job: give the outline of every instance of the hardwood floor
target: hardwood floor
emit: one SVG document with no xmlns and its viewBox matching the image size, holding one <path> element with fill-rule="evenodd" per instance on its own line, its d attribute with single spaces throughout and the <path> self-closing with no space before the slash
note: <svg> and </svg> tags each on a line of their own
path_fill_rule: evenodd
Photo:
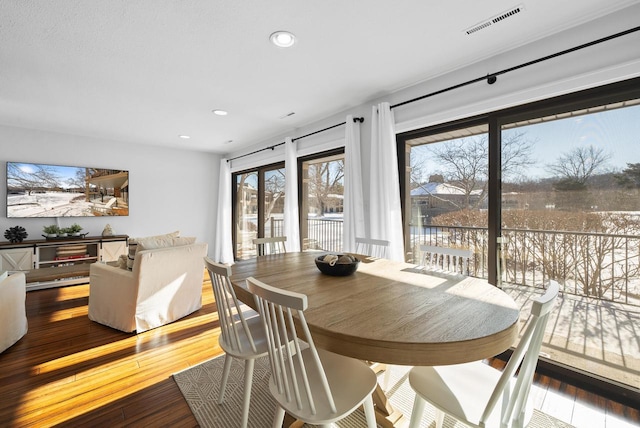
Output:
<svg viewBox="0 0 640 428">
<path fill-rule="evenodd" d="M 82 285 L 27 292 L 27 313 L 30 331 L 18 343 L 0 355 L 0 427 L 45 426 L 158 426 L 197 427 L 197 423 L 171 375 L 222 353 L 217 344 L 217 318 L 210 283 L 204 282 L 203 308 L 180 321 L 138 335 L 123 333 L 90 321 L 87 316 L 89 285 Z"/>
<path fill-rule="evenodd" d="M 0 427 L 48 426 L 91 427 L 151 426 L 198 427 L 197 423 L 171 375 L 222 353 L 217 344 L 218 328 L 215 304 L 210 284 L 207 280 L 203 285 L 203 308 L 180 321 L 138 335 L 123 333 L 90 321 L 87 316 L 89 285 L 82 285 L 28 292 L 26 302 L 29 330 L 24 338 L 0 355 Z M 562 403 L 565 409 L 569 402 L 571 415 L 590 414 L 591 427 L 640 426 L 640 412 L 553 379 L 537 376 L 537 398 L 554 396 L 550 403 Z M 553 415 L 553 404 L 544 410 Z"/>
</svg>

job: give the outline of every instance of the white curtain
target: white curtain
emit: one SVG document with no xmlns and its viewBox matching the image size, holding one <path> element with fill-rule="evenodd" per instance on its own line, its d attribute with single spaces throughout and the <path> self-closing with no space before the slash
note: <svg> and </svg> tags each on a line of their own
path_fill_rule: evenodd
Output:
<svg viewBox="0 0 640 428">
<path fill-rule="evenodd" d="M 232 217 L 231 184 L 230 162 L 223 158 L 220 163 L 219 185 L 218 206 L 218 212 L 216 226 L 216 236 L 214 246 L 213 257 L 214 261 L 221 263 L 230 265 L 234 263 L 232 239 Z"/>
<path fill-rule="evenodd" d="M 356 252 L 355 237 L 365 237 L 365 228 L 362 189 L 362 176 L 360 142 L 360 122 L 354 123 L 352 115 L 348 115 L 346 119 L 345 144 L 344 187 L 344 205 L 343 242 L 343 252 Z"/>
<path fill-rule="evenodd" d="M 296 145 L 292 142 L 291 138 L 286 138 L 285 143 L 285 190 L 284 213 L 284 234 L 287 238 L 286 245 L 287 252 L 296 252 L 300 251 L 300 237 L 298 199 L 297 157 Z"/>
<path fill-rule="evenodd" d="M 399 190 L 399 178 L 396 146 L 394 117 L 389 104 L 385 102 L 373 107 L 372 114 L 372 132 L 369 187 L 370 200 L 369 213 L 370 238 L 386 240 L 390 243 L 388 255 L 391 260 L 404 261 L 404 239 L 402 229 L 402 217 Z"/>
</svg>

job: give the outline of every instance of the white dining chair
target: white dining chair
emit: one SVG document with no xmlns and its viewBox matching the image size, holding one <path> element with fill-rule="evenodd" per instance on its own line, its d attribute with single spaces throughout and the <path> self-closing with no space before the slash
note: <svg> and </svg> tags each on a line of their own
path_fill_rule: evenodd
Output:
<svg viewBox="0 0 640 428">
<path fill-rule="evenodd" d="M 388 249 L 390 244 L 388 240 L 384 240 L 367 238 L 363 238 L 355 237 L 356 249 L 356 253 L 359 254 L 366 255 L 371 257 L 384 258 L 388 258 Z"/>
<path fill-rule="evenodd" d="M 252 243 L 256 246 L 257 255 L 260 256 L 270 254 L 275 254 L 286 253 L 286 248 L 285 243 L 287 239 L 286 236 L 275 236 L 277 237 L 254 238 Z"/>
<path fill-rule="evenodd" d="M 261 318 L 258 313 L 243 305 L 237 298 L 230 280 L 231 270 L 229 266 L 216 263 L 209 258 L 205 256 L 205 264 L 210 276 L 220 324 L 221 333 L 219 337 L 219 345 L 225 352 L 225 358 L 218 400 L 218 405 L 223 403 L 228 378 L 233 357 L 245 361 L 244 390 L 242 413 L 240 424 L 243 428 L 247 426 L 253 377 L 255 359 L 267 355 L 268 347 Z"/>
<path fill-rule="evenodd" d="M 409 428 L 419 427 L 426 401 L 436 407 L 436 428 L 442 428 L 445 414 L 473 427 L 523 428 L 529 421 L 533 410 L 528 398 L 548 317 L 559 291 L 559 284 L 551 280 L 545 294 L 533 300 L 529 322 L 518 344 L 502 372 L 480 361 L 456 365 L 427 367 L 415 367 L 409 371 L 409 382 L 416 394 Z M 514 376 L 519 368 L 518 376 Z"/>
<path fill-rule="evenodd" d="M 469 249 L 455 248 L 430 245 L 420 245 L 419 248 L 424 269 L 427 272 L 431 271 L 453 273 L 468 275 L 469 271 L 469 266 L 470 260 L 473 255 L 473 251 Z"/>
<path fill-rule="evenodd" d="M 286 412 L 301 422 L 328 427 L 332 423 L 342 419 L 363 404 L 368 428 L 376 428 L 376 422 L 373 405 L 372 394 L 376 386 L 376 377 L 373 371 L 362 361 L 316 348 L 303 313 L 307 308 L 307 295 L 276 288 L 250 277 L 246 280 L 249 291 L 255 295 L 259 311 L 262 315 L 265 329 L 269 340 L 269 354 L 272 373 L 269 382 L 270 392 L 277 402 L 277 408 L 272 427 L 281 427 Z M 282 346 L 293 339 L 293 353 L 290 347 Z"/>
</svg>

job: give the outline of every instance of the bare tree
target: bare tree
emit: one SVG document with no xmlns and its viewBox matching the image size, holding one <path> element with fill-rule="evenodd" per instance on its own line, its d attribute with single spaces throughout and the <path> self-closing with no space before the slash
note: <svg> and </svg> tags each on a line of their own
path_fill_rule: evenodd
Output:
<svg viewBox="0 0 640 428">
<path fill-rule="evenodd" d="M 586 188 L 587 180 L 605 166 L 606 162 L 611 158 L 611 155 L 606 153 L 604 149 L 595 147 L 593 145 L 586 147 L 580 146 L 560 155 L 555 162 L 547 166 L 548 171 L 560 178 L 553 187 L 557 190 L 581 190 Z"/>
<path fill-rule="evenodd" d="M 257 180 L 257 172 L 251 172 L 249 173 L 239 174 L 236 185 L 236 190 L 237 194 L 236 198 L 236 202 L 238 206 L 238 220 L 236 224 L 238 231 L 245 231 L 254 232 L 257 230 L 257 226 L 248 220 L 248 211 L 250 208 L 252 199 L 256 194 L 256 189 L 249 185 L 247 182 L 250 178 Z"/>
<path fill-rule="evenodd" d="M 284 167 L 279 169 L 273 170 L 265 174 L 265 213 L 264 218 L 265 224 L 270 221 L 272 212 L 279 202 L 285 195 L 285 171 Z"/>
<path fill-rule="evenodd" d="M 488 187 L 488 136 L 484 134 L 478 136 L 468 137 L 461 139 L 451 140 L 444 143 L 435 145 L 431 150 L 434 162 L 439 165 L 447 182 L 455 185 L 463 190 L 465 206 L 459 208 L 475 208 L 486 198 Z M 534 141 L 526 138 L 526 134 L 522 132 L 511 132 L 504 135 L 502 139 L 502 177 L 506 178 L 512 175 L 523 166 L 531 162 L 531 155 Z M 472 203 L 472 194 L 477 195 Z"/>
<path fill-rule="evenodd" d="M 532 153 L 533 147 L 538 139 L 526 139 L 526 132 L 518 131 L 512 131 L 502 135 L 501 160 L 501 165 L 502 171 L 501 175 L 503 180 L 513 180 L 515 179 L 522 180 L 522 168 L 533 162 Z"/>
<path fill-rule="evenodd" d="M 410 188 L 413 189 L 420 187 L 423 182 L 427 181 L 426 178 L 429 174 L 427 163 L 427 159 L 424 152 L 418 147 L 411 150 L 410 163 Z"/>
<path fill-rule="evenodd" d="M 69 187 L 77 189 L 84 189 L 86 184 L 88 180 L 87 173 L 87 168 L 79 168 L 75 170 L 75 177 L 71 177 L 66 180 L 66 183 Z"/>
<path fill-rule="evenodd" d="M 25 170 L 20 168 L 18 164 L 12 163 L 7 163 L 8 168 L 7 173 L 7 182 L 9 188 L 22 189 L 26 190 L 30 196 L 30 193 L 35 190 L 48 189 L 54 189 L 60 186 L 60 179 L 51 168 L 41 165 L 32 165 L 33 170 Z"/>
<path fill-rule="evenodd" d="M 324 213 L 329 204 L 330 194 L 343 194 L 344 159 L 330 161 L 310 164 L 308 170 L 308 189 L 309 195 L 315 199 L 317 208 L 320 213 Z"/>
</svg>

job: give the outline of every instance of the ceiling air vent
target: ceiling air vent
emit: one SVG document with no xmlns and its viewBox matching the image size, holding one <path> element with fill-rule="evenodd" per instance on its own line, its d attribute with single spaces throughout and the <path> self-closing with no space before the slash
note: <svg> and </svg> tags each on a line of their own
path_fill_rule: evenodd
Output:
<svg viewBox="0 0 640 428">
<path fill-rule="evenodd" d="M 495 16 L 485 20 L 480 23 L 473 26 L 463 31 L 468 35 L 470 35 L 484 29 L 489 27 L 524 11 L 525 9 L 523 4 L 517 6 Z"/>
</svg>

